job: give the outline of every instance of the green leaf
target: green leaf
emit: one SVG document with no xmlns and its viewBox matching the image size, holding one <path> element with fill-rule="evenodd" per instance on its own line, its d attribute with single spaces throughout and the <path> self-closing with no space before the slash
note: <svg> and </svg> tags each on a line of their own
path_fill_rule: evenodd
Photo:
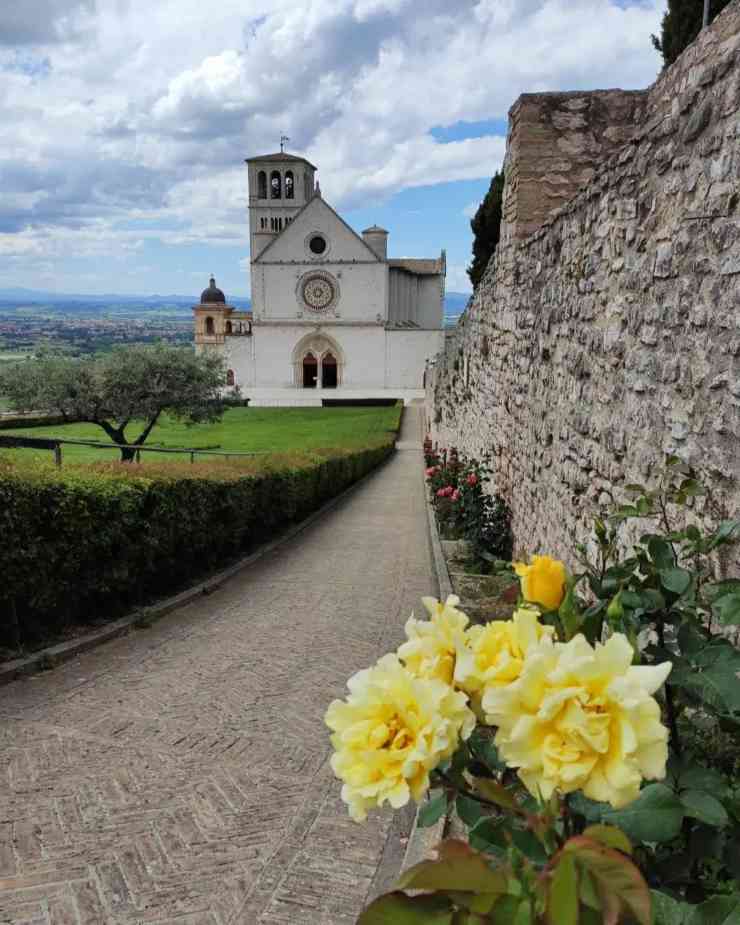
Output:
<svg viewBox="0 0 740 925">
<path fill-rule="evenodd" d="M 622 809 L 604 812 L 603 820 L 622 829 L 633 842 L 641 842 L 660 843 L 669 841 L 679 833 L 684 815 L 684 808 L 676 795 L 665 785 L 658 783 L 649 785 L 642 790 L 638 799 Z"/>
<path fill-rule="evenodd" d="M 693 907 L 687 904 L 678 901 L 664 893 L 652 889 L 651 894 L 653 913 L 653 925 L 685 925 L 686 918 L 691 911 Z"/>
<path fill-rule="evenodd" d="M 716 617 L 724 624 L 736 624 L 740 623 L 740 591 L 725 595 L 716 600 L 713 605 L 713 611 Z"/>
<path fill-rule="evenodd" d="M 701 790 L 720 795 L 724 794 L 727 786 L 724 778 L 718 771 L 698 765 L 693 765 L 680 771 L 678 779 L 678 787 L 682 790 Z"/>
<path fill-rule="evenodd" d="M 740 579 L 729 579 L 706 585 L 705 590 L 706 595 L 711 601 L 715 601 L 726 595 L 734 593 L 740 593 Z"/>
<path fill-rule="evenodd" d="M 442 791 L 435 796 L 431 795 L 429 799 L 423 803 L 419 809 L 417 817 L 417 825 L 422 828 L 430 827 L 436 823 L 445 813 L 447 809 L 447 795 L 445 791 Z"/>
<path fill-rule="evenodd" d="M 475 853 L 465 842 L 447 840 L 438 847 L 439 860 L 423 861 L 402 874 L 396 885 L 398 889 L 431 890 L 447 890 L 479 893 L 504 894 L 507 888 L 507 877 L 504 871 L 491 869 L 483 855 Z"/>
<path fill-rule="evenodd" d="M 547 855 L 542 844 L 532 831 L 515 828 L 511 830 L 511 838 L 514 845 L 530 860 L 536 864 L 544 864 L 547 859 Z"/>
<path fill-rule="evenodd" d="M 483 816 L 484 810 L 479 802 L 463 795 L 458 795 L 455 803 L 455 807 L 458 817 L 469 827 L 475 826 Z"/>
<path fill-rule="evenodd" d="M 500 771 L 505 769 L 506 765 L 500 759 L 494 740 L 493 732 L 490 728 L 482 726 L 477 726 L 468 740 L 468 747 L 473 756 L 487 766 L 490 771 Z"/>
<path fill-rule="evenodd" d="M 519 806 L 514 797 L 514 795 L 501 784 L 495 781 L 482 778 L 475 778 L 473 781 L 475 791 L 488 800 L 506 809 L 518 810 Z"/>
<path fill-rule="evenodd" d="M 621 851 L 629 856 L 632 852 L 632 846 L 628 838 L 621 829 L 615 827 L 610 825 L 596 824 L 586 828 L 582 834 L 611 848 Z"/>
<path fill-rule="evenodd" d="M 565 854 L 561 856 L 555 868 L 549 888 L 546 913 L 548 922 L 552 925 L 578 925 L 578 875 L 575 860 L 572 855 Z"/>
<path fill-rule="evenodd" d="M 740 925 L 740 895 L 735 894 L 731 896 L 716 896 L 705 902 L 692 908 L 691 912 L 685 920 L 685 925 Z"/>
<path fill-rule="evenodd" d="M 650 892 L 642 875 L 633 862 L 626 856 L 584 836 L 577 836 L 568 840 L 560 851 L 564 854 L 573 854 L 580 868 L 585 869 L 593 877 L 604 912 L 604 920 L 608 922 L 617 922 L 621 909 L 641 925 L 651 925 L 652 918 Z"/>
<path fill-rule="evenodd" d="M 708 551 L 720 546 L 737 539 L 740 532 L 740 520 L 729 520 L 721 522 L 717 530 L 712 534 L 707 545 Z"/>
<path fill-rule="evenodd" d="M 696 653 L 706 646 L 708 641 L 706 637 L 700 633 L 696 627 L 691 625 L 688 621 L 680 626 L 678 633 L 678 641 L 682 653 L 689 655 Z"/>
<path fill-rule="evenodd" d="M 681 568 L 676 567 L 660 572 L 661 583 L 665 589 L 681 596 L 689 587 L 693 578 L 690 572 Z"/>
<path fill-rule="evenodd" d="M 574 579 L 570 577 L 567 583 L 567 588 L 565 596 L 558 610 L 558 615 L 566 635 L 566 641 L 572 638 L 579 632 L 583 622 L 583 616 L 578 605 L 578 599 L 575 593 L 575 584 Z"/>
<path fill-rule="evenodd" d="M 509 840 L 506 836 L 502 820 L 497 820 L 490 817 L 483 817 L 469 832 L 469 842 L 473 849 L 487 853 L 501 856 L 505 854 L 509 844 Z"/>
<path fill-rule="evenodd" d="M 651 558 L 660 572 L 672 569 L 675 565 L 675 555 L 672 546 L 665 540 L 661 537 L 656 535 L 650 535 L 647 542 L 648 551 Z"/>
<path fill-rule="evenodd" d="M 519 896 L 508 895 L 502 897 L 495 905 L 491 919 L 496 925 L 515 925 L 518 921 L 517 917 L 520 913 L 520 909 L 525 903 L 528 908 L 529 904 Z"/>
<path fill-rule="evenodd" d="M 400 892 L 393 892 L 379 897 L 361 914 L 357 921 L 357 925 L 452 925 L 454 913 L 453 907 L 448 897 L 430 895 L 410 897 Z"/>
<path fill-rule="evenodd" d="M 713 644 L 704 648 L 698 655 L 693 657 L 694 670 L 677 673 L 671 679 L 674 685 L 681 686 L 693 691 L 710 707 L 730 712 L 740 712 L 740 682 L 736 674 L 740 669 L 740 653 L 731 646 L 722 646 Z"/>
<path fill-rule="evenodd" d="M 604 813 L 610 809 L 608 804 L 594 801 L 586 797 L 579 791 L 568 795 L 568 804 L 571 811 L 583 816 L 587 822 L 596 823 L 601 821 Z"/>
<path fill-rule="evenodd" d="M 722 804 L 710 794 L 699 790 L 686 790 L 679 796 L 686 815 L 712 826 L 725 826 L 729 821 L 727 813 Z"/>
</svg>

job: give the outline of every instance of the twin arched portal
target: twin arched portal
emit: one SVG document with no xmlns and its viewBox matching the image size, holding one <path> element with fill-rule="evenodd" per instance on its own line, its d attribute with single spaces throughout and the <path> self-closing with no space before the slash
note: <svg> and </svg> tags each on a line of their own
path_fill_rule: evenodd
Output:
<svg viewBox="0 0 740 925">
<path fill-rule="evenodd" d="M 337 388 L 341 383 L 344 358 L 338 344 L 326 335 L 311 334 L 301 340 L 293 351 L 294 385 L 299 388 Z"/>
</svg>

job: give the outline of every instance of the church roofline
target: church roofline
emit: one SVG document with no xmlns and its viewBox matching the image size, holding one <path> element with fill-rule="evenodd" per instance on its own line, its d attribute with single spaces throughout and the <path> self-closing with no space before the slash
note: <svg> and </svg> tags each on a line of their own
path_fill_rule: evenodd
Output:
<svg viewBox="0 0 740 925">
<path fill-rule="evenodd" d="M 266 162 L 301 162 L 306 164 L 316 171 L 318 168 L 304 157 L 290 154 L 286 152 L 277 152 L 273 154 L 260 155 L 244 159 L 245 163 Z"/>
<path fill-rule="evenodd" d="M 382 263 L 386 262 L 376 254 L 363 238 L 345 221 L 321 195 L 320 192 L 316 192 L 292 218 L 291 222 L 282 229 L 259 254 L 251 263 L 261 263 L 263 257 L 288 230 L 293 228 L 295 222 L 302 213 L 317 199 L 323 203 L 344 227 L 346 227 L 350 232 L 364 247 L 372 256 L 375 262 Z"/>
<path fill-rule="evenodd" d="M 390 269 L 399 269 L 417 275 L 437 275 L 444 274 L 445 270 L 445 265 L 444 258 L 389 258 L 388 262 Z"/>
</svg>

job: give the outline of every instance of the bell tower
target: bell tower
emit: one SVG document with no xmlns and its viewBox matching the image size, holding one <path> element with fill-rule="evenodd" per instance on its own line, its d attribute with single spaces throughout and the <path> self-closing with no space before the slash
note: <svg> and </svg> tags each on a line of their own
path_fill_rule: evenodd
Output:
<svg viewBox="0 0 740 925">
<path fill-rule="evenodd" d="M 252 263 L 276 235 L 288 225 L 294 216 L 314 195 L 316 167 L 305 159 L 281 150 L 280 152 L 246 159 L 248 171 L 250 238 L 250 258 Z"/>
</svg>

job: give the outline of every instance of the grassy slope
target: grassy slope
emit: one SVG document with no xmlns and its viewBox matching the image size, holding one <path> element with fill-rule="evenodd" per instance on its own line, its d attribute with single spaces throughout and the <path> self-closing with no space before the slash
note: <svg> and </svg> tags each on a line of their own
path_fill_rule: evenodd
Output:
<svg viewBox="0 0 740 925">
<path fill-rule="evenodd" d="M 392 407 L 348 407 L 340 408 L 238 408 L 227 411 L 222 421 L 216 424 L 190 426 L 166 418 L 155 428 L 147 441 L 146 446 L 160 445 L 170 448 L 211 448 L 234 452 L 285 452 L 339 447 L 354 448 L 380 442 L 396 424 L 399 411 Z M 34 437 L 54 437 L 109 441 L 101 428 L 90 424 L 67 425 L 2 431 L 4 435 L 23 434 Z M 63 446 L 64 462 L 114 461 L 118 455 L 112 451 L 88 447 Z M 142 458 L 156 462 L 188 460 L 180 455 L 145 453 Z M 24 454 L 49 459 L 49 451 L 14 450 L 5 452 L 17 461 Z M 126 431 L 131 439 L 140 431 L 131 425 Z"/>
</svg>

